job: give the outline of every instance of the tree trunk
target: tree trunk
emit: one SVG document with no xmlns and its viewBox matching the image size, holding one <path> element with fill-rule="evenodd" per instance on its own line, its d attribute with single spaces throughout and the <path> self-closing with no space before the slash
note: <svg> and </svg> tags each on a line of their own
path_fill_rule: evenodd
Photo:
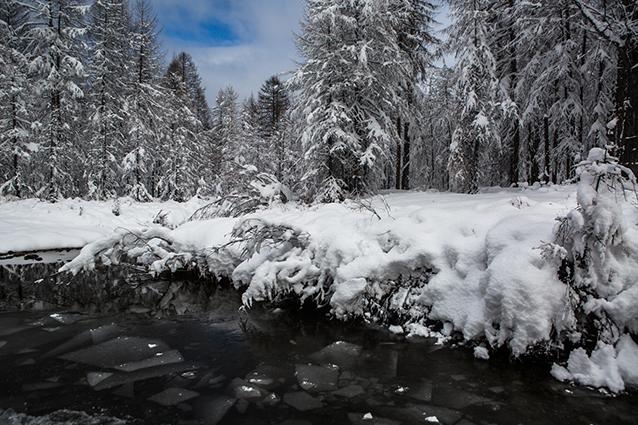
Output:
<svg viewBox="0 0 638 425">
<path fill-rule="evenodd" d="M 544 175 L 543 179 L 545 183 L 549 183 L 550 173 L 550 159 L 551 161 L 550 152 L 550 147 L 549 124 L 549 118 L 546 114 L 543 118 L 544 142 Z"/>
<path fill-rule="evenodd" d="M 397 120 L 397 129 L 398 137 L 396 143 L 396 153 L 395 176 L 395 187 L 398 191 L 402 189 L 402 162 L 403 158 L 402 147 L 402 142 L 401 138 L 402 128 L 401 118 L 399 117 Z"/>
<path fill-rule="evenodd" d="M 529 181 L 532 185 L 539 180 L 540 171 L 538 153 L 539 143 L 539 139 L 537 135 L 533 133 L 533 127 L 530 122 L 528 125 L 528 138 L 529 156 L 529 160 L 531 165 L 530 170 Z"/>
<path fill-rule="evenodd" d="M 514 132 L 512 142 L 512 146 L 510 162 L 510 177 L 509 175 L 510 184 L 517 184 L 519 179 L 519 164 L 520 160 L 519 156 L 520 146 L 520 131 L 518 117 L 516 117 L 513 123 L 514 127 Z M 515 88 L 517 84 L 517 75 L 518 71 L 516 46 L 515 45 L 516 36 L 514 32 L 514 28 L 510 26 L 509 33 L 509 52 L 511 59 L 509 65 L 510 79 L 510 98 L 515 102 Z M 514 0 L 509 0 L 509 7 L 514 8 Z"/>
<path fill-rule="evenodd" d="M 411 142 L 409 134 L 409 124 L 407 121 L 404 125 L 404 129 L 403 140 L 404 140 L 403 147 L 403 156 L 402 177 L 401 188 L 404 190 L 410 190 L 410 146 Z"/>
</svg>

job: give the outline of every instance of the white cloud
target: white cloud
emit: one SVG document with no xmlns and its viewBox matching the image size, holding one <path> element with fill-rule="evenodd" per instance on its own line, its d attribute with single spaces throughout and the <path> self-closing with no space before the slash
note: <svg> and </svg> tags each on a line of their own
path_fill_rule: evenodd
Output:
<svg viewBox="0 0 638 425">
<path fill-rule="evenodd" d="M 296 68 L 297 53 L 293 33 L 297 31 L 303 12 L 305 0 L 155 0 L 154 3 L 162 25 L 167 28 L 178 28 L 190 25 L 194 28 L 205 26 L 206 22 L 221 22 L 229 26 L 236 38 L 232 43 L 215 41 L 198 40 L 186 41 L 177 37 L 164 36 L 164 45 L 168 58 L 182 50 L 191 54 L 196 62 L 206 88 L 209 101 L 213 105 L 217 90 L 230 84 L 244 97 L 257 92 L 265 79 L 272 75 L 288 72 Z"/>
</svg>

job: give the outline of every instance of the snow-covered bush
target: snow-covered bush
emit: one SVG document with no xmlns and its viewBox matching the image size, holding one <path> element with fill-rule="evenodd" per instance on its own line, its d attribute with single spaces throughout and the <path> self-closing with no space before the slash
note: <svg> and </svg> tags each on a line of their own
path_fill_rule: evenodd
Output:
<svg viewBox="0 0 638 425">
<path fill-rule="evenodd" d="M 191 216 L 190 220 L 204 220 L 217 217 L 238 217 L 255 211 L 260 208 L 277 203 L 285 203 L 293 199 L 291 191 L 271 174 L 259 173 L 255 167 L 248 165 L 236 165 L 239 169 L 236 179 L 236 186 L 232 192 L 221 196 L 209 204 L 199 209 Z"/>
<path fill-rule="evenodd" d="M 589 385 L 605 385 L 614 391 L 623 389 L 616 380 L 609 386 L 604 379 L 585 378 L 583 355 L 588 361 L 596 364 L 617 357 L 613 347 L 622 339 L 628 344 L 634 344 L 628 334 L 638 334 L 638 249 L 636 224 L 626 223 L 623 208 L 634 208 L 628 201 L 635 200 L 635 177 L 629 169 L 618 164 L 618 159 L 609 155 L 605 149 L 595 148 L 590 151 L 587 159 L 576 166 L 579 179 L 577 196 L 578 206 L 559 221 L 556 227 L 554 243 L 544 245 L 545 257 L 556 261 L 560 278 L 567 286 L 565 316 L 569 325 L 563 332 L 556 335 L 559 343 L 565 343 L 567 348 L 577 347 L 571 354 L 568 365 L 569 372 L 556 366 L 554 375 L 562 379 L 573 379 Z M 591 360 L 586 356 L 587 351 L 591 353 Z"/>
</svg>

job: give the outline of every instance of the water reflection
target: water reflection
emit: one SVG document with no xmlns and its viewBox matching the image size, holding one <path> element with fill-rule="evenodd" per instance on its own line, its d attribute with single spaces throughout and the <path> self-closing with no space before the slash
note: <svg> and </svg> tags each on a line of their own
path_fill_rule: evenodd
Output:
<svg viewBox="0 0 638 425">
<path fill-rule="evenodd" d="M 429 341 L 405 341 L 380 330 L 353 324 L 328 323 L 308 314 L 263 307 L 243 313 L 237 292 L 225 286 L 201 281 L 155 281 L 140 273 L 112 269 L 91 276 L 51 276 L 57 267 L 40 264 L 34 267 L 14 267 L 0 271 L 0 299 L 8 312 L 0 314 L 0 407 L 37 416 L 50 415 L 47 423 L 65 423 L 55 419 L 73 414 L 71 423 L 120 423 L 107 417 L 119 417 L 127 423 L 160 424 L 412 424 L 435 423 L 468 425 L 473 424 L 635 424 L 638 413 L 636 396 L 609 397 L 597 392 L 566 386 L 551 379 L 544 367 L 525 364 L 514 364 L 495 359 L 488 362 L 475 360 L 468 350 L 435 346 Z M 15 311 L 17 306 L 48 309 L 44 311 Z M 5 410 L 0 417 L 7 422 L 16 415 Z M 64 408 L 89 414 L 60 413 Z M 13 423 L 27 423 L 23 417 Z"/>
</svg>

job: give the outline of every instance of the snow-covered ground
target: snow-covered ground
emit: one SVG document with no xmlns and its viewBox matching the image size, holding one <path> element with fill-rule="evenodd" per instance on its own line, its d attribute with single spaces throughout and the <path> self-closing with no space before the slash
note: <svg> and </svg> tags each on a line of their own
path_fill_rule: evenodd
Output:
<svg viewBox="0 0 638 425">
<path fill-rule="evenodd" d="M 401 317 L 400 322 L 388 323 L 394 333 L 428 335 L 428 329 L 423 326 L 425 318 L 444 323 L 443 334 L 460 331 L 467 340 L 481 341 L 477 357 L 489 358 L 487 347 L 507 346 L 516 357 L 551 339 L 551 332 L 569 328 L 574 323 L 566 285 L 558 279 L 556 264 L 542 257 L 541 244 L 552 241 L 556 218 L 564 216 L 577 206 L 575 185 L 535 188 L 486 190 L 476 195 L 427 192 L 386 193 L 365 201 L 307 206 L 292 203 L 276 205 L 239 218 L 220 218 L 185 222 L 171 230 L 149 225 L 160 209 L 171 213 L 169 222 L 175 224 L 189 217 L 202 201 L 179 204 L 123 204 L 119 218 L 111 213 L 112 204 L 72 201 L 51 205 L 28 200 L 0 205 L 0 251 L 79 246 L 109 234 L 118 227 L 114 236 L 87 246 L 75 261 L 64 266 L 66 271 L 92 267 L 94 255 L 112 246 L 130 230 L 156 240 L 130 248 L 123 244 L 129 255 L 148 262 L 157 271 L 203 262 L 211 273 L 229 276 L 242 291 L 246 305 L 288 293 L 330 304 L 337 317 L 364 316 L 371 320 L 379 319 L 380 312 L 393 312 L 383 318 Z M 638 348 L 628 335 L 617 348 L 608 345 L 605 368 L 616 374 L 613 386 L 601 378 L 594 382 L 620 391 L 627 385 L 638 385 L 638 380 L 631 368 L 638 368 Z M 616 301 L 624 306 L 622 323 L 634 336 L 638 331 L 638 299 L 633 290 L 617 293 Z M 554 370 L 557 377 L 588 383 L 584 363 L 597 374 L 601 366 L 594 356 L 588 363 L 586 353 L 579 366 Z M 623 240 L 631 246 L 638 244 L 638 209 L 628 203 L 622 206 L 627 227 Z M 430 277 L 424 281 L 417 280 L 426 273 Z"/>
<path fill-rule="evenodd" d="M 54 204 L 33 199 L 11 202 L 0 202 L 0 254 L 11 251 L 18 252 L 67 248 L 80 248 L 88 243 L 110 235 L 116 228 L 137 228 L 151 224 L 160 211 L 167 213 L 167 223 L 175 225 L 184 221 L 198 208 L 204 203 L 197 197 L 186 203 L 169 202 L 159 203 L 138 203 L 124 197 L 120 201 L 120 216 L 113 215 L 114 202 L 88 201 L 77 199 L 67 199 Z"/>
</svg>

